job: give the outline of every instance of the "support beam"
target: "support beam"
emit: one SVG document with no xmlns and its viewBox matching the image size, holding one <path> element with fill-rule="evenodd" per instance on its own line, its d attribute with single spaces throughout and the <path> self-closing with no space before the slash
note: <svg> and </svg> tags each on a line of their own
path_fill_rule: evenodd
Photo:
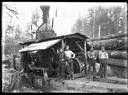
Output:
<svg viewBox="0 0 128 95">
<path fill-rule="evenodd" d="M 61 45 L 63 52 L 65 47 L 64 39 L 65 38 L 62 38 Z"/>
<path fill-rule="evenodd" d="M 78 44 L 79 43 L 75 41 L 75 42 L 77 45 L 81 50 L 81 51 L 85 50 Z"/>
<path fill-rule="evenodd" d="M 87 60 L 87 43 L 85 39 L 84 44 L 84 48 L 85 58 L 84 62 L 86 63 L 84 63 L 85 67 L 85 74 L 87 74 L 87 63 L 88 65 Z"/>
</svg>

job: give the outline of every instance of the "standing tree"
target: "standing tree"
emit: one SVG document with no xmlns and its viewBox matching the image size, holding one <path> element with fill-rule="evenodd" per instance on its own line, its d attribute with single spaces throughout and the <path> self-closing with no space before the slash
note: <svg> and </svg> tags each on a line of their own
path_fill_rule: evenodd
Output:
<svg viewBox="0 0 128 95">
<path fill-rule="evenodd" d="M 125 9 L 119 6 L 115 7 L 104 8 L 104 7 L 99 6 L 97 7 L 91 8 L 88 10 L 89 14 L 88 18 L 81 18 L 77 20 L 72 29 L 73 29 L 72 32 L 81 32 L 85 34 L 86 35 L 90 35 L 88 36 L 93 37 L 93 34 L 95 39 L 96 38 L 97 38 L 101 36 L 101 37 L 110 35 L 114 35 L 116 34 L 125 32 L 125 19 L 126 21 L 125 13 Z M 93 32 L 94 30 L 94 33 Z"/>
<path fill-rule="evenodd" d="M 18 11 L 16 7 L 9 4 L 3 3 L 3 15 L 6 17 L 4 18 L 3 19 L 4 22 L 2 23 L 6 23 L 4 27 L 2 27 L 6 29 L 3 29 L 3 31 L 5 35 L 3 35 L 3 38 L 6 38 L 2 40 L 4 40 L 5 45 L 4 43 L 4 53 L 6 54 L 10 54 L 15 53 L 15 48 L 14 50 L 15 45 L 15 41 L 14 40 L 16 35 L 15 30 L 16 32 L 16 22 L 19 18 L 18 15 L 19 15 Z"/>
</svg>

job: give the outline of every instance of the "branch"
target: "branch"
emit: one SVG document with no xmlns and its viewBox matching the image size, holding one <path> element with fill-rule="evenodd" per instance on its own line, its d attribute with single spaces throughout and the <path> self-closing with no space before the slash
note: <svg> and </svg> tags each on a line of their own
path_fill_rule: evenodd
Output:
<svg viewBox="0 0 128 95">
<path fill-rule="evenodd" d="M 12 13 L 18 18 L 18 16 L 17 16 L 19 13 L 13 9 L 9 8 L 8 5 L 5 5 L 6 10 L 7 9 Z"/>
</svg>

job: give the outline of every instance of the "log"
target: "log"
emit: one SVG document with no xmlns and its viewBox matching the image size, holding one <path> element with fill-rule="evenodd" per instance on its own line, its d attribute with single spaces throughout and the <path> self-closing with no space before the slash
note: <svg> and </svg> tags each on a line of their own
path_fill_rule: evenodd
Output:
<svg viewBox="0 0 128 95">
<path fill-rule="evenodd" d="M 121 60 L 126 59 L 127 59 L 127 54 L 128 56 L 127 51 L 123 51 L 113 50 L 106 50 L 106 51 L 108 54 L 109 58 L 119 59 L 123 59 Z M 94 50 L 97 52 L 98 55 L 100 50 Z"/>
<path fill-rule="evenodd" d="M 109 58 L 122 59 L 127 59 L 127 51 L 117 51 L 107 50 L 109 57 Z"/>
<path fill-rule="evenodd" d="M 104 46 L 106 50 L 127 50 L 127 37 L 121 37 L 117 38 L 105 39 L 103 39 L 99 40 L 101 39 L 93 41 L 88 41 L 88 44 L 91 45 L 93 44 L 93 47 L 96 49 L 101 49 L 102 46 Z"/>
<path fill-rule="evenodd" d="M 105 40 L 118 38 L 127 37 L 127 33 L 124 33 L 120 34 L 110 35 L 99 38 L 91 39 L 93 38 L 87 39 L 86 40 L 87 42 L 94 41 Z"/>
<path fill-rule="evenodd" d="M 107 64 L 110 65 L 121 67 L 126 67 L 127 68 L 128 67 L 127 62 L 127 60 L 125 59 L 120 59 L 110 58 L 107 60 Z"/>
</svg>

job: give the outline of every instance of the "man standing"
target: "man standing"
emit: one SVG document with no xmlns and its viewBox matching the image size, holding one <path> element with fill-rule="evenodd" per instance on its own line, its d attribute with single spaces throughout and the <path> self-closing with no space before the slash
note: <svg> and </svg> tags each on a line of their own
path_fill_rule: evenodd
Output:
<svg viewBox="0 0 128 95">
<path fill-rule="evenodd" d="M 57 77 L 61 78 L 59 79 L 64 79 L 65 77 L 65 67 L 66 69 L 64 59 L 65 55 L 64 57 L 64 53 L 62 49 L 63 48 L 60 48 L 58 53 L 59 55 L 59 59 L 58 63 L 59 61 L 58 66 Z"/>
<path fill-rule="evenodd" d="M 66 58 L 67 62 L 69 63 L 70 71 L 71 78 L 74 79 L 74 75 L 73 62 L 72 58 L 75 58 L 75 53 L 70 50 L 69 51 L 69 46 L 67 44 L 66 48 L 65 53 L 64 51 Z"/>
<path fill-rule="evenodd" d="M 103 50 L 99 51 L 99 56 L 101 68 L 100 76 L 105 78 L 106 76 L 107 62 L 108 57 L 108 53 L 106 52 L 104 47 L 100 48 Z"/>
<path fill-rule="evenodd" d="M 95 66 L 97 55 L 92 46 L 89 52 L 88 51 L 89 62 L 89 66 L 88 71 L 91 72 L 91 67 L 93 67 L 93 81 L 95 81 L 96 77 L 96 70 Z"/>
</svg>

